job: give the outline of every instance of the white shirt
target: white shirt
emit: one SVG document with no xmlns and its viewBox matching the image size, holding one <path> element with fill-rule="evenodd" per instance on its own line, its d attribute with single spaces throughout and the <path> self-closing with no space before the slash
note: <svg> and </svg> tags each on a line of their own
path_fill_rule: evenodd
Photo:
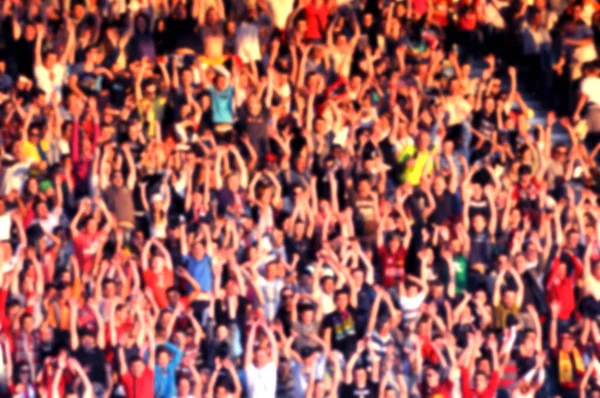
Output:
<svg viewBox="0 0 600 398">
<path fill-rule="evenodd" d="M 49 99 L 53 92 L 59 101 L 61 98 L 62 86 L 65 73 L 65 68 L 61 63 L 56 63 L 51 70 L 47 69 L 44 65 L 35 66 L 34 71 L 35 79 L 38 87 L 44 91 Z"/>
<path fill-rule="evenodd" d="M 244 63 L 254 62 L 261 59 L 258 23 L 253 23 L 244 22 L 236 28 L 236 49 L 237 55 L 241 58 Z"/>
<path fill-rule="evenodd" d="M 53 230 L 59 225 L 61 212 L 60 208 L 56 207 L 51 211 L 48 212 L 48 216 L 44 219 L 36 218 L 35 220 L 45 232 L 49 233 L 53 233 Z M 52 246 L 53 242 L 50 238 L 46 238 L 46 242 L 48 246 Z"/>
<path fill-rule="evenodd" d="M 446 106 L 446 111 L 448 114 L 448 125 L 451 126 L 461 123 L 465 121 L 469 115 L 471 111 L 471 106 L 468 101 L 461 97 L 454 97 L 456 98 L 449 97 Z"/>
<path fill-rule="evenodd" d="M 29 174 L 30 168 L 33 161 L 26 161 L 17 163 L 5 169 L 3 180 L 3 184 L 2 188 L 3 195 L 7 195 L 10 191 L 14 189 L 19 193 L 21 193 L 25 182 Z"/>
<path fill-rule="evenodd" d="M 591 76 L 583 79 L 581 85 L 581 92 L 588 97 L 588 101 L 594 105 L 600 105 L 600 78 L 598 77 Z"/>
<path fill-rule="evenodd" d="M 10 240 L 10 228 L 12 223 L 11 212 L 7 211 L 0 215 L 0 241 Z"/>
<path fill-rule="evenodd" d="M 420 307 L 426 297 L 423 291 L 422 292 L 413 297 L 404 296 L 400 297 L 400 308 L 401 306 L 404 321 L 414 321 L 418 316 Z"/>
<path fill-rule="evenodd" d="M 248 394 L 249 398 L 271 398 L 276 396 L 277 373 L 277 369 L 274 363 L 270 362 L 259 369 L 254 364 L 250 364 L 245 370 L 248 384 Z"/>
<path fill-rule="evenodd" d="M 274 26 L 281 30 L 285 30 L 287 20 L 289 16 L 293 10 L 294 0 L 270 0 L 270 4 L 273 16 L 273 22 Z"/>
<path fill-rule="evenodd" d="M 310 377 L 310 372 L 304 369 L 303 365 L 295 360 L 292 360 L 291 369 L 290 369 L 294 379 L 294 398 L 304 398 L 306 394 L 306 390 L 308 386 Z M 324 375 L 325 369 L 326 359 L 322 354 L 316 361 L 316 363 L 313 369 L 315 380 L 322 380 Z"/>
<path fill-rule="evenodd" d="M 260 276 L 258 281 L 258 285 L 260 289 L 263 296 L 265 302 L 264 307 L 265 316 L 270 322 L 275 318 L 280 301 L 280 293 L 283 288 L 284 284 L 283 279 L 276 279 L 272 281 L 267 280 L 261 276 Z"/>
</svg>

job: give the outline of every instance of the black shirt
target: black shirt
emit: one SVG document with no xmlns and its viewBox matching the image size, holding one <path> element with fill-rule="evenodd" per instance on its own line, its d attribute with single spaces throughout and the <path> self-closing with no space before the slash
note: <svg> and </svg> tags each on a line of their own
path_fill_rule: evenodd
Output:
<svg viewBox="0 0 600 398">
<path fill-rule="evenodd" d="M 106 367 L 106 360 L 104 352 L 97 347 L 90 350 L 86 350 L 81 345 L 74 353 L 75 358 L 77 359 L 88 376 L 91 382 L 96 382 L 105 385 L 107 381 Z"/>
<path fill-rule="evenodd" d="M 323 321 L 323 329 L 331 328 L 331 349 L 340 351 L 347 360 L 353 354 L 356 349 L 357 337 L 355 310 L 349 307 L 347 311 L 343 314 L 337 310 L 326 316 Z"/>
<path fill-rule="evenodd" d="M 342 385 L 342 392 L 341 396 L 348 398 L 354 397 L 359 398 L 374 398 L 378 397 L 379 389 L 379 383 L 374 383 L 368 380 L 367 383 L 364 387 L 358 387 L 355 383 Z"/>
</svg>

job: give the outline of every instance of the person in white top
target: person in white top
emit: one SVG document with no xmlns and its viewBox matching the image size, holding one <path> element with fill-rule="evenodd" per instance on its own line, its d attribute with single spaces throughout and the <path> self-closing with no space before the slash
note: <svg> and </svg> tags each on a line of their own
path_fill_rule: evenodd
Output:
<svg viewBox="0 0 600 398">
<path fill-rule="evenodd" d="M 71 48 L 75 42 L 75 26 L 70 20 L 67 24 L 68 38 L 65 49 L 60 58 L 56 52 L 52 51 L 48 52 L 42 57 L 42 45 L 45 35 L 45 26 L 38 27 L 37 36 L 35 46 L 34 74 L 37 86 L 44 91 L 46 95 L 54 101 L 60 102 L 62 95 L 61 93 L 66 70 L 65 66 L 71 52 Z"/>
<path fill-rule="evenodd" d="M 278 353 L 277 342 L 271 328 L 263 322 L 258 322 L 253 324 L 247 342 L 244 363 L 244 368 L 246 373 L 247 385 L 248 398 L 258 398 L 275 397 L 276 393 L 277 377 L 277 369 Z M 270 348 L 270 354 L 266 347 L 262 345 L 255 349 L 254 344 L 256 340 L 257 329 L 261 327 L 269 342 Z"/>
</svg>

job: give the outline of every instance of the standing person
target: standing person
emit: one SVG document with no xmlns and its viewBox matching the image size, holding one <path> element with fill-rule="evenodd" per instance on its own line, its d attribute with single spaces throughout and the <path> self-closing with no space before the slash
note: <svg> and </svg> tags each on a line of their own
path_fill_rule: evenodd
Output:
<svg viewBox="0 0 600 398">
<path fill-rule="evenodd" d="M 276 339 L 270 328 L 264 323 L 254 323 L 251 328 L 246 346 L 246 350 L 244 360 L 244 368 L 248 385 L 248 394 L 250 398 L 267 397 L 274 397 L 277 383 L 277 363 L 279 356 Z M 264 344 L 255 349 L 256 337 L 259 327 L 266 335 L 270 347 L 265 347 Z"/>
<path fill-rule="evenodd" d="M 148 345 L 148 359 L 146 364 L 140 356 L 135 356 L 130 359 L 128 364 L 125 357 L 124 346 L 118 347 L 118 353 L 120 365 L 120 373 L 122 384 L 124 388 L 126 398 L 141 398 L 155 396 L 155 364 L 156 352 L 153 332 L 149 330 L 147 335 Z"/>
</svg>

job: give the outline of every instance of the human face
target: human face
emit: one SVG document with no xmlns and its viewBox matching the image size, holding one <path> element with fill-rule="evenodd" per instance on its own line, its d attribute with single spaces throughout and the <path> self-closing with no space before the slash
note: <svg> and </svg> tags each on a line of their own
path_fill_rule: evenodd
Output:
<svg viewBox="0 0 600 398">
<path fill-rule="evenodd" d="M 267 364 L 268 362 L 268 356 L 266 350 L 262 349 L 258 349 L 255 353 L 254 357 L 257 365 L 257 367 L 261 368 Z"/>
<path fill-rule="evenodd" d="M 158 356 L 157 361 L 158 365 L 162 368 L 165 368 L 169 363 L 170 358 L 168 353 L 163 351 Z"/>
<path fill-rule="evenodd" d="M 485 390 L 488 384 L 486 376 L 482 374 L 478 374 L 475 378 L 475 387 L 476 391 L 481 392 Z"/>
<path fill-rule="evenodd" d="M 135 379 L 136 378 L 140 378 L 144 372 L 145 366 L 142 360 L 136 360 L 131 364 L 130 368 L 131 372 Z"/>
<path fill-rule="evenodd" d="M 87 233 L 92 234 L 96 233 L 98 229 L 98 225 L 96 220 L 93 219 L 89 219 L 86 225 L 86 229 Z"/>
<path fill-rule="evenodd" d="M 336 296 L 335 300 L 336 308 L 340 311 L 344 311 L 347 309 L 348 303 L 348 294 L 346 293 L 341 293 Z"/>
<path fill-rule="evenodd" d="M 425 379 L 428 387 L 437 387 L 439 383 L 439 376 L 437 372 L 435 370 L 431 369 L 427 369 L 425 373 Z"/>
</svg>

